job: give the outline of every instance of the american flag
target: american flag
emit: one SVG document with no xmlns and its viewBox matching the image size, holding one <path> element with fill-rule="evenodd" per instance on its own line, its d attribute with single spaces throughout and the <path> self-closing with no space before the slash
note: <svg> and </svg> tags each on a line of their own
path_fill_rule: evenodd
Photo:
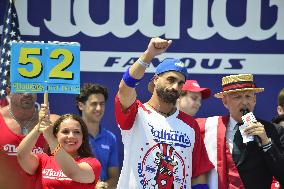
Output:
<svg viewBox="0 0 284 189">
<path fill-rule="evenodd" d="M 10 68 L 11 46 L 13 40 L 20 40 L 20 35 L 18 18 L 16 10 L 14 3 L 14 0 L 9 0 L 5 14 L 4 18 L 2 34 L 1 39 L 0 58 L 1 56 L 0 63 L 0 98 L 6 97 L 7 77 Z"/>
</svg>

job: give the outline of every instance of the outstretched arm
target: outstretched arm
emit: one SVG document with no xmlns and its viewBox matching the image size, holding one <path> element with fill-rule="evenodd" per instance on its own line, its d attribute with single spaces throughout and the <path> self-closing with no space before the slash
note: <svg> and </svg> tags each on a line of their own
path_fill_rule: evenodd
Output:
<svg viewBox="0 0 284 189">
<path fill-rule="evenodd" d="M 133 82 L 133 80 L 140 80 L 143 76 L 145 72 L 146 68 L 146 67 L 143 63 L 147 64 L 151 64 L 150 63 L 154 57 L 165 52 L 172 42 L 171 40 L 166 40 L 159 38 L 152 38 L 149 43 L 147 49 L 140 57 L 130 68 L 124 75 L 124 77 L 121 81 L 119 86 L 118 97 L 121 104 L 123 110 L 125 110 L 133 104 L 136 99 L 137 94 L 135 88 L 131 85 Z"/>
</svg>

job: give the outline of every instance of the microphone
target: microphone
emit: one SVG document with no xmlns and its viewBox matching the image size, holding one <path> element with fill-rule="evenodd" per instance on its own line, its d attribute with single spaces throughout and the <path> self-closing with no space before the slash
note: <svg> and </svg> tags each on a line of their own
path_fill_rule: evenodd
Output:
<svg viewBox="0 0 284 189">
<path fill-rule="evenodd" d="M 247 108 L 245 109 L 241 109 L 242 114 L 243 116 L 247 114 L 248 112 L 249 114 L 249 110 Z"/>
<path fill-rule="evenodd" d="M 241 109 L 242 114 L 243 114 L 242 118 L 244 122 L 244 123 L 248 125 L 249 122 L 254 122 L 254 123 L 258 121 L 256 119 L 252 112 L 250 112 L 246 107 L 245 109 Z M 253 137 L 255 142 L 260 146 L 261 146 L 261 140 L 259 136 L 255 135 Z M 249 115 L 246 118 L 246 116 L 248 113 Z"/>
</svg>

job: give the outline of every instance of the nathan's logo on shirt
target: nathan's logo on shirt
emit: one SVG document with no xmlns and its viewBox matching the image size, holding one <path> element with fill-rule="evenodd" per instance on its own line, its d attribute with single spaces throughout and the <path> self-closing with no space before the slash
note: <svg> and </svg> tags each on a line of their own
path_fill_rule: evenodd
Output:
<svg viewBox="0 0 284 189">
<path fill-rule="evenodd" d="M 140 185 L 144 188 L 163 189 L 173 189 L 171 188 L 187 189 L 187 184 L 186 177 L 190 177 L 190 175 L 186 173 L 186 167 L 190 168 L 188 164 L 189 162 L 185 156 L 185 150 L 181 151 L 177 151 L 174 147 L 168 144 L 160 143 L 153 146 L 147 150 L 141 147 L 141 160 L 137 166 L 137 171 Z M 150 144 L 146 144 L 147 147 Z"/>
<path fill-rule="evenodd" d="M 61 171 L 63 170 L 55 171 L 52 169 L 43 169 L 42 174 L 43 174 L 43 178 L 47 179 L 58 180 L 73 180 L 69 178 L 62 172 L 64 171 Z"/>
<path fill-rule="evenodd" d="M 148 123 L 148 126 L 151 127 L 151 132 L 154 138 L 155 142 L 160 143 L 165 143 L 170 144 L 176 146 L 186 147 L 190 147 L 192 145 L 190 139 L 190 137 L 185 133 L 179 131 L 173 130 L 168 130 L 157 128 L 156 128 Z"/>
<path fill-rule="evenodd" d="M 7 144 L 3 146 L 3 150 L 9 155 L 12 156 L 16 156 L 17 154 L 17 146 L 13 144 Z M 44 152 L 43 150 L 44 149 L 40 147 L 36 147 L 31 151 L 36 154 L 40 154 Z"/>
</svg>

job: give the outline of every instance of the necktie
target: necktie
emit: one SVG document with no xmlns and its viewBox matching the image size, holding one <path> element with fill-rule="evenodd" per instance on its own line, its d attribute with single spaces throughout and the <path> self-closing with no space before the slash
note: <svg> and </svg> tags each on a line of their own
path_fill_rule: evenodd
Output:
<svg viewBox="0 0 284 189">
<path fill-rule="evenodd" d="M 244 145 L 243 141 L 239 128 L 240 123 L 239 125 L 239 123 L 236 125 L 237 129 L 237 130 L 234 136 L 233 144 L 233 148 L 232 153 L 233 159 L 235 163 L 236 164 L 237 164 L 241 156 L 241 155 L 245 148 L 245 143 Z"/>
</svg>

